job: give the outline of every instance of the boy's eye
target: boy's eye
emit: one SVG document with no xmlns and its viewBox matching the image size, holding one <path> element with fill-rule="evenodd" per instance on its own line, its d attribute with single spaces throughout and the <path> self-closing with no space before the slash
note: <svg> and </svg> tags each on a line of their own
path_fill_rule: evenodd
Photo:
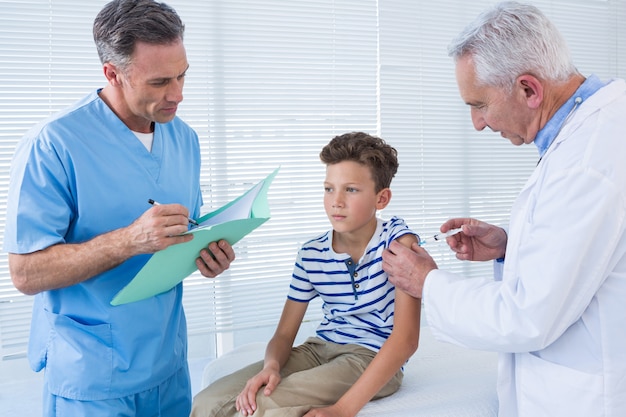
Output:
<svg viewBox="0 0 626 417">
<path fill-rule="evenodd" d="M 347 187 L 346 190 L 346 191 L 351 193 L 359 191 L 355 188 L 351 187 Z"/>
<path fill-rule="evenodd" d="M 324 191 L 327 192 L 332 192 L 332 188 L 330 187 L 324 187 Z"/>
</svg>

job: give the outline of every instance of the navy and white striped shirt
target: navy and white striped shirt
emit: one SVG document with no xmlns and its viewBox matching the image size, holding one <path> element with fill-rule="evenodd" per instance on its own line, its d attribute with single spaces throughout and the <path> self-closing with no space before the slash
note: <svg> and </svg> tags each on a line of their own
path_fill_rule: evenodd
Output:
<svg viewBox="0 0 626 417">
<path fill-rule="evenodd" d="M 298 302 L 309 302 L 317 296 L 322 297 L 324 318 L 317 329 L 317 336 L 325 340 L 340 344 L 356 344 L 376 351 L 380 349 L 391 333 L 393 326 L 395 288 L 388 280 L 387 274 L 382 270 L 382 253 L 392 241 L 405 234 L 414 234 L 400 217 L 392 217 L 389 221 L 378 220 L 377 227 L 362 257 L 356 265 L 347 253 L 337 254 L 332 249 L 332 230 L 304 244 L 299 251 L 293 274 L 288 296 L 290 300 Z"/>
</svg>

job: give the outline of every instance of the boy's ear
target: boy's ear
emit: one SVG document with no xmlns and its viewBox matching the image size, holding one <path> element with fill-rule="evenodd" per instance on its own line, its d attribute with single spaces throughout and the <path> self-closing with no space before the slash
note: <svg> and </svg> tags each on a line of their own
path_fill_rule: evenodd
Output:
<svg viewBox="0 0 626 417">
<path fill-rule="evenodd" d="M 378 193 L 377 198 L 376 210 L 381 210 L 385 208 L 389 203 L 392 195 L 391 190 L 388 188 L 384 188 Z"/>
</svg>

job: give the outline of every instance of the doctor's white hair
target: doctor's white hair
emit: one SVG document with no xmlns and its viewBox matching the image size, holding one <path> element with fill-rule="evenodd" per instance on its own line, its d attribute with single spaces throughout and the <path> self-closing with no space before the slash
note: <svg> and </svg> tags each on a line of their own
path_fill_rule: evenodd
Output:
<svg viewBox="0 0 626 417">
<path fill-rule="evenodd" d="M 511 91 L 517 77 L 524 74 L 530 74 L 542 80 L 560 83 L 577 73 L 565 40 L 556 27 L 539 9 L 531 5 L 511 1 L 500 3 L 480 15 L 459 34 L 448 47 L 448 54 L 456 61 L 468 55 L 472 56 L 478 81 L 484 85 L 494 86 Z"/>
</svg>

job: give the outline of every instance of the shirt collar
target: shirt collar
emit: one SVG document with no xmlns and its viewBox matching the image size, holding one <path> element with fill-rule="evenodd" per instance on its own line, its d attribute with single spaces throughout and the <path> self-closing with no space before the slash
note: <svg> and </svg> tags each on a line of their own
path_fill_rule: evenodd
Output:
<svg viewBox="0 0 626 417">
<path fill-rule="evenodd" d="M 598 77 L 592 74 L 583 83 L 570 98 L 566 101 L 546 124 L 536 135 L 534 142 L 538 149 L 541 158 L 545 153 L 560 131 L 563 125 L 569 116 L 581 102 L 585 100 L 606 84 L 601 81 Z"/>
</svg>

